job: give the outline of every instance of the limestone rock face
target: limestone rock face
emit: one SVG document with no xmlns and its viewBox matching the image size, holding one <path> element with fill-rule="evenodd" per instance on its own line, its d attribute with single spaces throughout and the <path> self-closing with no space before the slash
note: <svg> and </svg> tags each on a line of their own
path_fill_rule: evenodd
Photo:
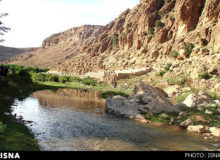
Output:
<svg viewBox="0 0 220 160">
<path fill-rule="evenodd" d="M 86 25 L 81 27 L 74 28 L 65 32 L 51 36 L 45 40 L 40 48 L 34 51 L 27 53 L 9 62 L 10 63 L 43 67 L 52 67 L 51 72 L 59 72 L 66 75 L 84 76 L 89 73 L 96 73 L 108 71 L 112 72 L 128 70 L 136 70 L 147 67 L 152 68 L 152 72 L 157 73 L 164 68 L 157 66 L 163 66 L 170 63 L 176 66 L 166 74 L 171 75 L 180 76 L 184 73 L 188 74 L 193 81 L 199 80 L 199 74 L 205 73 L 206 68 L 211 75 L 216 76 L 220 73 L 217 66 L 220 60 L 220 13 L 220 0 L 175 0 L 170 1 L 160 0 L 143 0 L 132 9 L 128 9 L 123 12 L 114 20 L 105 26 L 90 26 Z M 200 86 L 212 88 L 219 82 L 212 80 L 204 84 L 200 84 Z M 170 56 L 170 52 L 175 50 L 178 54 L 177 58 Z M 189 43 L 193 45 L 193 48 L 189 47 Z"/>
<path fill-rule="evenodd" d="M 198 95 L 194 94 L 190 94 L 183 103 L 189 107 L 202 106 L 207 106 L 211 105 L 214 106 L 218 105 L 215 101 L 211 99 L 211 97 L 204 93 L 199 93 Z"/>
</svg>

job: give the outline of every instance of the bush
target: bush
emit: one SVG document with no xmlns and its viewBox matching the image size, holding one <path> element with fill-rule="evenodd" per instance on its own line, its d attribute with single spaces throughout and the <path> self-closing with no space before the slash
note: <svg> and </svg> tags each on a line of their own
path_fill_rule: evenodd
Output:
<svg viewBox="0 0 220 160">
<path fill-rule="evenodd" d="M 150 35 L 154 35 L 154 29 L 153 28 L 149 28 L 147 34 Z"/>
<path fill-rule="evenodd" d="M 200 79 L 206 79 L 207 80 L 211 78 L 211 74 L 210 76 L 208 72 L 204 72 L 206 73 L 199 74 Z"/>
<path fill-rule="evenodd" d="M 179 54 L 176 50 L 172 50 L 169 55 L 170 57 L 177 58 Z"/>
<path fill-rule="evenodd" d="M 70 82 L 70 77 L 68 76 L 62 76 L 60 77 L 59 78 L 59 82 L 63 83 Z"/>
<path fill-rule="evenodd" d="M 7 128 L 7 125 L 3 124 L 4 123 L 0 121 L 0 134 L 4 134 Z"/>
<path fill-rule="evenodd" d="M 165 24 L 160 21 L 162 20 L 156 20 L 155 25 L 159 31 L 164 25 Z"/>
<path fill-rule="evenodd" d="M 155 75 L 157 76 L 161 76 L 161 77 L 167 72 L 165 71 L 160 71 L 160 72 Z"/>
<path fill-rule="evenodd" d="M 171 85 L 184 85 L 187 81 L 188 83 L 188 79 L 184 77 L 185 78 L 172 78 L 168 80 L 168 84 Z"/>
<path fill-rule="evenodd" d="M 82 80 L 78 77 L 70 77 L 70 82 L 81 82 Z"/>
<path fill-rule="evenodd" d="M 84 78 L 86 79 L 82 79 L 81 82 L 86 85 L 90 85 L 95 86 L 96 85 L 96 81 L 90 78 Z"/>
<path fill-rule="evenodd" d="M 41 73 L 39 74 L 34 74 L 32 75 L 32 79 L 36 81 L 42 81 L 42 82 L 46 81 L 46 75 Z"/>
<path fill-rule="evenodd" d="M 48 75 L 47 79 L 48 81 L 59 82 L 59 77 L 56 75 Z"/>
<path fill-rule="evenodd" d="M 154 116 L 154 114 L 152 112 L 148 112 L 145 116 L 146 119 L 151 120 Z"/>
<path fill-rule="evenodd" d="M 171 63 L 168 63 L 164 69 L 166 69 L 164 70 L 168 72 L 170 69 L 172 65 Z"/>
<path fill-rule="evenodd" d="M 115 34 L 112 42 L 112 46 L 113 48 L 118 44 L 119 38 L 118 40 L 118 36 L 119 35 Z"/>
<path fill-rule="evenodd" d="M 192 52 L 192 51 L 195 46 L 191 43 L 187 43 L 185 47 L 185 52 L 186 56 L 188 56 L 189 57 Z"/>
</svg>

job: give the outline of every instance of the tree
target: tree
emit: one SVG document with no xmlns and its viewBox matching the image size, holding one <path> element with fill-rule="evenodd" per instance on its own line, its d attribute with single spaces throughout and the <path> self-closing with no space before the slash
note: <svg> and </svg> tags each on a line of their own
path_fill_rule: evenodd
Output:
<svg viewBox="0 0 220 160">
<path fill-rule="evenodd" d="M 4 26 L 3 22 L 0 20 L 0 36 L 2 36 L 10 30 L 10 28 Z M 1 13 L 0 15 L 0 19 L 1 18 L 8 15 L 7 13 Z M 5 40 L 1 38 L 0 37 L 0 42 L 3 42 Z M 1 3 L 1 0 L 0 1 Z"/>
</svg>

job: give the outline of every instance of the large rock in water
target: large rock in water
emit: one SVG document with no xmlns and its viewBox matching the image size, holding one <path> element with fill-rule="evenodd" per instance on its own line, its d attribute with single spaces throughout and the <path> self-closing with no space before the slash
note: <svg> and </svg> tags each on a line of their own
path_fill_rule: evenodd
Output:
<svg viewBox="0 0 220 160">
<path fill-rule="evenodd" d="M 177 112 L 179 111 L 172 103 L 168 98 L 166 98 L 167 96 L 166 91 L 165 93 L 162 89 L 158 89 L 157 87 L 150 86 L 152 85 L 144 84 L 143 82 L 140 82 L 136 83 L 131 96 L 130 95 L 130 99 L 131 99 L 138 102 L 142 104 L 152 112 L 155 113 L 165 112 L 166 113 L 173 112 Z"/>
<path fill-rule="evenodd" d="M 163 112 L 167 113 L 172 112 L 176 112 L 180 111 L 166 98 L 166 96 L 165 92 L 160 89 L 154 87 L 143 83 L 144 82 L 138 82 L 135 86 L 132 95 L 128 98 L 130 99 L 123 98 L 125 97 L 117 96 L 112 98 L 108 98 L 106 101 L 106 109 L 107 111 L 115 113 L 117 115 L 130 118 L 135 120 L 135 117 L 140 116 L 140 111 L 144 111 L 146 112 L 150 111 L 154 113 L 159 113 Z"/>
</svg>

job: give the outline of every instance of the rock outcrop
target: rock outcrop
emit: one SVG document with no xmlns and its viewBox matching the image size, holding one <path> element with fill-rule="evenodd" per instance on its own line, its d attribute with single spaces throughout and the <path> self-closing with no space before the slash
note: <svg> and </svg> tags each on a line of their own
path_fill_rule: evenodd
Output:
<svg viewBox="0 0 220 160">
<path fill-rule="evenodd" d="M 44 40 L 41 47 L 36 49 L 33 51 L 24 53 L 9 60 L 7 63 L 12 64 L 18 64 L 28 66 L 34 66 L 46 68 L 51 68 L 56 66 L 61 63 L 62 63 L 68 59 L 77 55 L 82 51 L 84 47 L 90 45 L 91 42 L 95 39 L 102 29 L 103 28 L 102 26 L 90 25 L 84 25 L 79 27 L 73 28 L 61 33 L 55 34 L 49 37 Z"/>
<path fill-rule="evenodd" d="M 214 76 L 220 75 L 219 65 L 220 57 L 220 21 L 220 0 L 174 0 L 170 1 L 160 0 L 142 0 L 139 4 L 132 9 L 128 9 L 122 13 L 113 21 L 103 27 L 97 26 L 84 26 L 72 29 L 66 32 L 52 36 L 44 41 L 42 47 L 38 50 L 24 55 L 15 59 L 9 63 L 23 64 L 32 66 L 49 67 L 54 67 L 50 72 L 71 75 L 82 76 L 93 75 L 100 79 L 100 73 L 108 72 L 113 73 L 116 71 L 132 70 L 136 70 L 144 68 L 152 68 L 151 72 L 155 74 L 161 71 L 168 63 L 173 64 L 166 75 L 170 77 L 178 77 L 185 74 L 193 81 L 192 87 L 197 88 L 201 86 L 211 89 L 215 88 L 216 83 L 220 83 L 220 79 L 214 79 L 207 81 L 195 82 L 199 80 L 199 74 L 206 72 Z M 215 90 L 219 90 L 218 85 Z"/>
<path fill-rule="evenodd" d="M 212 100 L 212 98 L 210 96 L 203 92 L 200 92 L 200 93 L 196 95 L 197 94 L 190 94 L 183 103 L 187 106 L 189 107 L 204 106 L 215 106 L 219 105 L 216 101 Z"/>
<path fill-rule="evenodd" d="M 138 82 L 135 86 L 132 94 L 128 99 L 120 96 L 117 96 L 112 98 L 108 98 L 106 101 L 106 110 L 110 112 L 120 116 L 125 117 L 132 119 L 142 119 L 139 117 L 143 117 L 142 118 L 144 117 L 140 115 L 142 111 L 143 112 L 161 113 L 162 112 L 168 113 L 173 112 L 177 112 L 179 111 L 166 97 L 162 91 L 157 89 L 157 88 L 151 86 L 143 83 L 144 82 Z M 140 120 L 143 121 L 144 119 Z"/>
</svg>

